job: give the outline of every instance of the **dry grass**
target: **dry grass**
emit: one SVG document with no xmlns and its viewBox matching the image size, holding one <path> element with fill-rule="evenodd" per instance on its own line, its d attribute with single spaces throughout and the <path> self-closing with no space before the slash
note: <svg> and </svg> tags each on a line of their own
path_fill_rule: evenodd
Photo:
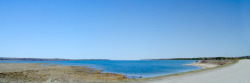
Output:
<svg viewBox="0 0 250 83">
<path fill-rule="evenodd" d="M 73 83 L 92 82 L 110 82 L 114 81 L 125 80 L 126 78 L 126 77 L 120 74 L 108 73 L 101 73 L 101 71 L 99 70 L 95 70 L 91 68 L 82 67 L 78 66 L 55 66 L 46 68 L 41 69 L 31 70 L 26 70 L 15 72 L 1 72 L 0 75 L 0 82 L 8 82 L 6 83 L 12 82 L 17 83 L 15 82 L 21 83 L 25 83 L 30 82 L 34 83 L 34 82 L 38 83 L 42 82 L 51 83 Z"/>
</svg>

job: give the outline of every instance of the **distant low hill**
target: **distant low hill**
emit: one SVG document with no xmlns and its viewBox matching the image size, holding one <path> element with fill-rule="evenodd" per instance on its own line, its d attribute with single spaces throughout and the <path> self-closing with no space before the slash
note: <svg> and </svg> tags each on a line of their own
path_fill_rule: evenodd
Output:
<svg viewBox="0 0 250 83">
<path fill-rule="evenodd" d="M 4 57 L 0 57 L 0 62 L 2 60 L 15 61 L 70 61 L 83 60 L 109 60 L 107 59 L 66 59 L 54 58 L 50 59 L 40 58 L 12 58 Z"/>
<path fill-rule="evenodd" d="M 250 59 L 250 56 L 241 56 L 239 57 L 205 57 L 191 58 L 176 58 L 162 59 L 146 59 L 149 60 L 225 60 L 238 59 Z"/>
<path fill-rule="evenodd" d="M 49 59 L 43 58 L 12 58 L 4 57 L 0 57 L 0 61 L 6 60 L 9 61 L 73 61 L 88 60 L 110 60 L 108 59 L 67 59 L 53 58 L 51 59 L 47 58 Z M 239 59 L 250 59 L 250 56 L 241 56 L 239 57 L 206 57 L 190 58 L 177 58 L 161 59 L 143 59 L 146 60 L 224 60 Z"/>
</svg>

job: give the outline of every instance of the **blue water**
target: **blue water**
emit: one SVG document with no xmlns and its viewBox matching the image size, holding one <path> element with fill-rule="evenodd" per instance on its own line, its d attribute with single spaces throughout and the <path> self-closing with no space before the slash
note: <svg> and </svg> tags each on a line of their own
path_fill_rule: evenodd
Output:
<svg viewBox="0 0 250 83">
<path fill-rule="evenodd" d="M 88 60 L 86 61 L 0 61 L 0 63 L 48 63 L 49 65 L 54 64 L 64 65 L 67 66 L 88 66 L 92 68 L 95 68 L 99 70 L 103 70 L 103 72 L 115 73 L 119 73 L 124 75 L 127 76 L 141 76 L 144 78 L 154 77 L 159 76 L 176 73 L 186 72 L 189 71 L 201 69 L 201 68 L 195 66 L 191 66 L 185 65 L 183 64 L 189 64 L 195 62 L 195 60 L 152 60 L 154 61 L 148 60 Z"/>
</svg>

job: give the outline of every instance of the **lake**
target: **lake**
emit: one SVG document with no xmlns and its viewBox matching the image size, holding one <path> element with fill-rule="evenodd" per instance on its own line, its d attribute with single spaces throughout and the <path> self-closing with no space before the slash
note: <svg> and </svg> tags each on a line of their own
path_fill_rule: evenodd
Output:
<svg viewBox="0 0 250 83">
<path fill-rule="evenodd" d="M 49 63 L 46 65 L 50 65 L 57 64 L 67 66 L 88 66 L 99 70 L 103 70 L 103 72 L 114 73 L 119 73 L 124 75 L 128 77 L 135 76 L 141 76 L 144 78 L 148 78 L 153 77 L 166 75 L 176 73 L 186 72 L 189 71 L 201 69 L 202 68 L 194 66 L 186 65 L 183 64 L 189 64 L 194 62 L 197 60 L 86 60 L 82 61 L 0 61 L 0 63 Z"/>
</svg>

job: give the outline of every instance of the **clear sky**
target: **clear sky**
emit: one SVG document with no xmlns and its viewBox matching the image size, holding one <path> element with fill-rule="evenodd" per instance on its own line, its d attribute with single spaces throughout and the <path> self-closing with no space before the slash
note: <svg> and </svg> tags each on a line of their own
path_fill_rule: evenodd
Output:
<svg viewBox="0 0 250 83">
<path fill-rule="evenodd" d="M 58 58 L 81 59 L 112 59 L 121 60 L 134 59 L 165 58 L 188 57 L 203 57 L 226 56 L 241 56 L 250 55 L 250 0 L 0 0 L 0 57 L 15 57 L 38 58 Z"/>
</svg>

